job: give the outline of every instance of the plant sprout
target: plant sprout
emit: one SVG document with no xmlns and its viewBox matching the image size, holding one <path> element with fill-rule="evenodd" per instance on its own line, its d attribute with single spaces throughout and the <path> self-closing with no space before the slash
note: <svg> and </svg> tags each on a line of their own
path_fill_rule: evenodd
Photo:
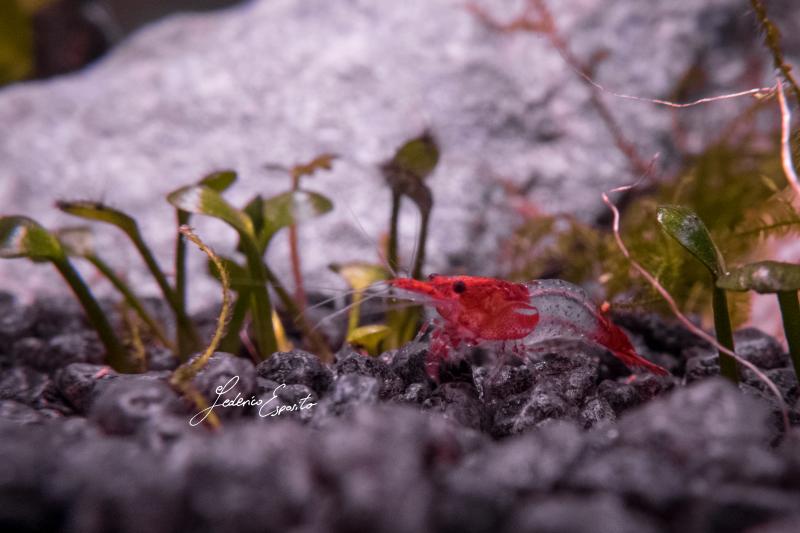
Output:
<svg viewBox="0 0 800 533">
<path fill-rule="evenodd" d="M 390 270 L 397 271 L 399 266 L 398 253 L 398 231 L 400 204 L 403 196 L 409 197 L 417 206 L 420 212 L 421 220 L 417 249 L 415 251 L 415 261 L 411 272 L 414 279 L 421 279 L 421 273 L 424 262 L 429 218 L 433 203 L 431 189 L 423 182 L 434 170 L 439 160 L 439 151 L 436 141 L 430 133 L 426 131 L 420 136 L 405 143 L 398 149 L 393 158 L 380 167 L 384 177 L 392 192 L 392 201 L 388 250 L 388 259 Z"/>
<path fill-rule="evenodd" d="M 56 205 L 61 210 L 69 214 L 86 219 L 110 224 L 117 227 L 127 235 L 141 256 L 151 274 L 156 281 L 166 301 L 173 311 L 176 321 L 180 348 L 181 338 L 190 339 L 190 347 L 185 347 L 183 352 L 177 354 L 183 359 L 188 358 L 190 351 L 197 349 L 200 345 L 199 337 L 183 306 L 179 300 L 175 291 L 169 284 L 163 272 L 142 236 L 137 223 L 131 216 L 101 203 L 81 201 L 75 202 L 59 201 Z"/>
<path fill-rule="evenodd" d="M 717 339 L 721 345 L 733 351 L 734 345 L 726 293 L 716 285 L 717 281 L 726 271 L 723 256 L 712 239 L 706 227 L 694 211 L 688 208 L 680 206 L 660 206 L 657 211 L 657 219 L 662 228 L 706 267 L 711 277 L 713 298 L 712 302 L 715 326 L 715 332 Z M 734 382 L 738 382 L 738 372 L 735 360 L 726 354 L 719 351 L 720 367 L 721 374 Z"/>
<path fill-rule="evenodd" d="M 174 350 L 174 346 L 169 340 L 162 328 L 152 316 L 148 313 L 140 299 L 136 296 L 130 288 L 96 252 L 91 231 L 88 227 L 73 227 L 59 230 L 56 235 L 68 255 L 83 258 L 92 264 L 121 294 L 126 302 L 149 328 L 159 341 L 168 348 Z"/>
<path fill-rule="evenodd" d="M 190 213 L 200 214 L 219 219 L 233 228 L 239 235 L 240 243 L 247 261 L 249 277 L 254 281 L 250 291 L 251 316 L 254 324 L 256 339 L 261 357 L 265 358 L 276 351 L 276 339 L 272 324 L 272 306 L 266 285 L 267 281 L 266 267 L 262 259 L 253 222 L 246 214 L 230 205 L 219 192 L 205 185 L 190 185 L 176 190 L 167 196 L 168 201 L 177 208 Z"/>
<path fill-rule="evenodd" d="M 178 305 L 182 309 L 186 309 L 186 237 L 179 231 L 176 239 L 175 256 L 175 293 Z M 197 184 L 206 186 L 221 193 L 228 189 L 237 180 L 237 174 L 229 170 L 224 170 L 211 173 L 200 180 Z M 179 228 L 190 223 L 191 213 L 176 208 L 176 220 Z M 180 353 L 187 353 L 191 348 L 191 339 L 186 338 L 179 330 L 178 343 Z"/>
<path fill-rule="evenodd" d="M 329 268 L 344 278 L 353 290 L 352 301 L 348 316 L 348 323 L 346 341 L 352 344 L 364 347 L 372 355 L 377 355 L 381 344 L 391 333 L 391 328 L 387 325 L 372 324 L 363 326 L 359 326 L 360 305 L 365 292 L 374 284 L 389 278 L 389 273 L 381 266 L 358 262 L 341 265 L 333 264 Z"/>
<path fill-rule="evenodd" d="M 103 311 L 79 274 L 71 264 L 64 249 L 57 238 L 34 220 L 23 216 L 0 217 L 0 258 L 27 258 L 35 262 L 51 262 L 67 283 L 81 304 L 91 325 L 97 332 L 106 350 L 106 360 L 111 367 L 120 372 L 135 372 L 137 368 L 114 333 Z"/>
<path fill-rule="evenodd" d="M 308 163 L 295 165 L 291 169 L 287 169 L 279 165 L 268 165 L 264 168 L 285 171 L 290 175 L 292 182 L 291 192 L 296 192 L 300 191 L 300 179 L 304 176 L 311 176 L 319 170 L 331 170 L 333 161 L 338 157 L 333 154 L 321 154 Z M 299 248 L 299 241 L 298 226 L 297 222 L 293 222 L 288 226 L 289 234 L 289 242 L 292 271 L 295 284 L 295 293 L 294 300 L 301 311 L 305 309 L 306 305 L 306 296 L 303 282 Z"/>
<path fill-rule="evenodd" d="M 416 248 L 414 252 L 415 259 L 411 268 L 411 276 L 416 279 L 421 279 L 425 256 L 428 227 L 433 203 L 432 193 L 425 181 L 433 172 L 438 164 L 440 153 L 435 138 L 426 130 L 422 135 L 406 142 L 397 150 L 392 159 L 380 166 L 386 183 L 390 186 L 392 194 L 387 260 L 391 271 L 396 272 L 399 266 L 398 239 L 399 216 L 401 201 L 404 196 L 410 198 L 418 208 L 421 219 Z M 391 332 L 385 343 L 390 348 L 397 348 L 414 337 L 421 315 L 420 307 L 411 307 L 406 309 L 395 309 L 388 312 L 387 323 Z"/>
</svg>

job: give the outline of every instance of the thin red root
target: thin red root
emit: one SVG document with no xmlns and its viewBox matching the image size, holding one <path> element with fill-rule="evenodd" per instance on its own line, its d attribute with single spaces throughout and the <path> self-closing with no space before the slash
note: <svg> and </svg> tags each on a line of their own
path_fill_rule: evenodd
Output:
<svg viewBox="0 0 800 533">
<path fill-rule="evenodd" d="M 778 98 L 781 114 L 781 158 L 783 169 L 789 184 L 794 190 L 796 199 L 800 199 L 800 182 L 792 160 L 791 146 L 790 142 L 791 124 L 791 115 L 780 78 L 778 78 L 777 89 Z"/>
</svg>

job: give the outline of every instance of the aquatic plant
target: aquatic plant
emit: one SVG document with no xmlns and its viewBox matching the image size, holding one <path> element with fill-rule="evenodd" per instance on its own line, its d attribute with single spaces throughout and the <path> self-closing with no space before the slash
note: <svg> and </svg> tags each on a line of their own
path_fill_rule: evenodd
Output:
<svg viewBox="0 0 800 533">
<path fill-rule="evenodd" d="M 726 268 L 723 256 L 711 237 L 710 233 L 703 222 L 693 210 L 682 206 L 660 206 L 657 210 L 657 220 L 666 233 L 674 239 L 690 253 L 708 270 L 711 280 L 712 303 L 716 336 L 719 343 L 730 350 L 734 351 L 734 343 L 726 293 L 716 285 L 718 279 L 726 273 Z M 719 352 L 721 374 L 734 382 L 738 382 L 738 374 L 735 360 L 724 353 Z"/>
<path fill-rule="evenodd" d="M 56 237 L 33 219 L 21 216 L 0 217 L 0 258 L 26 258 L 36 262 L 49 262 L 53 264 L 71 289 L 81 304 L 91 325 L 96 331 L 106 350 L 106 360 L 111 367 L 120 372 L 132 372 L 138 370 L 115 334 L 104 312 L 70 261 L 63 247 Z"/>
</svg>

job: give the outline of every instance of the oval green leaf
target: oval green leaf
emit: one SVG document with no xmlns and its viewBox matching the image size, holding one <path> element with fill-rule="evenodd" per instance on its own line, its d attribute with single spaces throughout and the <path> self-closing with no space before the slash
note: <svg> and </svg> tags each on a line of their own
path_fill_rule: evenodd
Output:
<svg viewBox="0 0 800 533">
<path fill-rule="evenodd" d="M 267 240 L 280 229 L 295 224 L 299 224 L 310 219 L 323 215 L 333 209 L 333 204 L 330 199 L 318 193 L 301 189 L 280 194 L 262 201 L 263 231 Z"/>
<path fill-rule="evenodd" d="M 53 260 L 60 260 L 64 258 L 64 251 L 56 237 L 31 218 L 22 216 L 0 217 L 0 258 L 29 258 L 36 261 Z"/>
<path fill-rule="evenodd" d="M 239 232 L 252 236 L 254 234 L 252 222 L 245 214 L 235 208 L 224 199 L 219 192 L 205 185 L 190 185 L 174 191 L 167 196 L 168 201 L 177 208 L 191 213 L 209 216 L 222 220 L 230 225 Z"/>
<path fill-rule="evenodd" d="M 79 201 L 72 202 L 66 201 L 58 201 L 56 204 L 57 208 L 69 214 L 86 219 L 108 223 L 116 226 L 129 234 L 133 234 L 138 233 L 138 226 L 135 220 L 131 217 L 123 212 L 99 202 Z"/>
<path fill-rule="evenodd" d="M 392 331 L 388 326 L 381 324 L 373 324 L 358 327 L 351 331 L 346 338 L 347 342 L 354 345 L 362 347 L 368 351 L 371 355 L 378 355 L 380 345 L 389 335 Z"/>
<path fill-rule="evenodd" d="M 662 228 L 674 239 L 699 260 L 711 273 L 715 279 L 725 273 L 724 260 L 705 225 L 696 213 L 686 206 L 658 206 L 657 213 L 657 219 Z"/>
<path fill-rule="evenodd" d="M 438 163 L 440 155 L 438 146 L 434 138 L 430 132 L 426 131 L 420 136 L 410 140 L 403 144 L 397 151 L 392 159 L 386 166 L 390 166 L 395 170 L 410 174 L 417 179 L 422 180 L 428 177 L 433 171 Z"/>
<path fill-rule="evenodd" d="M 400 147 L 392 159 L 381 166 L 381 170 L 387 183 L 391 188 L 394 194 L 399 196 L 404 195 L 412 199 L 423 214 L 427 215 L 432 208 L 433 201 L 431 191 L 424 181 L 433 171 L 438 163 L 440 154 L 436 141 L 430 133 L 426 131 L 421 136 L 407 142 Z"/>
<path fill-rule="evenodd" d="M 228 189 L 237 180 L 237 172 L 230 170 L 225 170 L 221 171 L 217 171 L 207 175 L 198 182 L 198 185 L 209 187 L 215 191 L 221 193 Z"/>
<path fill-rule="evenodd" d="M 728 273 L 720 277 L 717 282 L 718 287 L 726 290 L 739 291 L 746 291 L 751 290 L 764 294 L 800 290 L 800 265 L 773 261 L 761 261 L 733 269 Z"/>
</svg>

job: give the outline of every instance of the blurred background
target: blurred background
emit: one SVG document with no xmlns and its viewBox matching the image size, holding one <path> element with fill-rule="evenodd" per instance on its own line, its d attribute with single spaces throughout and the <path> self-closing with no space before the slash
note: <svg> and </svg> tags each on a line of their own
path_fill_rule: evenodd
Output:
<svg viewBox="0 0 800 533">
<path fill-rule="evenodd" d="M 143 25 L 175 12 L 189 10 L 198 11 L 230 6 L 241 0 L 14 0 L 4 0 L 0 9 L 0 83 L 8 83 L 25 79 L 45 78 L 79 69 L 102 55 L 112 46 Z"/>
</svg>

